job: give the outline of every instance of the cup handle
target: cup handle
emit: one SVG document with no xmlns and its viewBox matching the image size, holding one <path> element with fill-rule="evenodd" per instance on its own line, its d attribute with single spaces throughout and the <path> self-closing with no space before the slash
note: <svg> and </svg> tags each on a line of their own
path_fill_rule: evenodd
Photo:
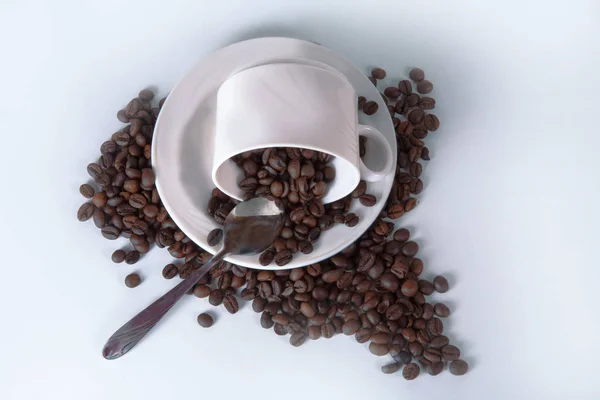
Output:
<svg viewBox="0 0 600 400">
<path fill-rule="evenodd" d="M 377 182 L 391 172 L 394 167 L 393 153 L 390 145 L 385 136 L 380 131 L 373 127 L 359 124 L 358 127 L 358 132 L 359 136 L 363 136 L 377 143 L 377 150 L 382 152 L 381 158 L 385 160 L 384 166 L 380 171 L 375 171 L 369 168 L 363 163 L 362 159 L 359 158 L 361 178 L 362 179 L 368 182 Z"/>
</svg>

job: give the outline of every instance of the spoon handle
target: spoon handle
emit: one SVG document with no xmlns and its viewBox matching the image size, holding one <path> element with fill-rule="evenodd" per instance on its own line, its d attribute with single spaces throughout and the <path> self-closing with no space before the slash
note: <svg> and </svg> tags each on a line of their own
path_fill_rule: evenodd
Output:
<svg viewBox="0 0 600 400">
<path fill-rule="evenodd" d="M 102 355 L 107 359 L 115 359 L 122 356 L 132 349 L 189 290 L 215 265 L 221 261 L 228 253 L 224 248 L 210 259 L 200 268 L 196 270 L 189 276 L 168 292 L 150 305 L 117 330 L 108 340 L 103 349 Z"/>
</svg>

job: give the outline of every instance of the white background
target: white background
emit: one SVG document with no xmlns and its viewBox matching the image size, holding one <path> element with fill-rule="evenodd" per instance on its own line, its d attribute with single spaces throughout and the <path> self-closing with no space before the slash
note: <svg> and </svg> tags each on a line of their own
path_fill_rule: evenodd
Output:
<svg viewBox="0 0 600 400">
<path fill-rule="evenodd" d="M 600 399 L 597 373 L 600 326 L 598 321 L 600 193 L 598 111 L 600 80 L 600 9 L 597 1 L 253 1 L 65 1 L 2 0 L 0 7 L 0 130 L 2 149 L 0 156 L 0 272 L 0 399 L 174 399 L 178 398 L 391 399 L 435 398 L 458 399 Z M 92 223 L 79 223 L 74 215 L 82 201 L 77 187 L 88 180 L 85 167 L 99 155 L 99 145 L 121 126 L 113 115 L 142 88 L 152 84 L 164 95 L 187 69 L 214 49 L 242 39 L 267 35 L 286 35 L 320 42 L 344 55 L 362 69 L 380 65 L 400 79 L 411 66 L 421 66 L 433 82 L 442 128 L 431 137 L 432 160 L 424 170 L 425 189 L 418 209 L 400 220 L 419 240 L 428 278 L 442 272 L 450 277 L 452 288 L 442 299 L 454 310 L 446 325 L 452 340 L 459 344 L 472 369 L 466 377 L 455 377 L 446 372 L 435 378 L 424 375 L 411 382 L 378 371 L 385 362 L 347 336 L 311 342 L 298 349 L 261 327 L 248 305 L 235 317 L 216 309 L 218 320 L 211 330 L 201 330 L 194 321 L 197 314 L 211 308 L 206 301 L 188 297 L 138 348 L 119 361 L 105 361 L 99 353 L 105 340 L 121 324 L 173 284 L 159 274 L 169 257 L 158 250 L 133 267 L 111 264 L 109 257 L 117 245 L 103 239 Z M 146 281 L 133 291 L 124 287 L 123 276 L 137 269 Z"/>
</svg>

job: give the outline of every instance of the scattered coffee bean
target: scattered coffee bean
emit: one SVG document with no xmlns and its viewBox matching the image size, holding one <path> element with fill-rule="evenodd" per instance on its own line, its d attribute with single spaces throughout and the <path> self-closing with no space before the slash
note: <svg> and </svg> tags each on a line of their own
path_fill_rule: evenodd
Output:
<svg viewBox="0 0 600 400">
<path fill-rule="evenodd" d="M 210 292 L 209 299 L 209 303 L 214 306 L 218 306 L 219 305 L 223 302 L 224 296 L 224 292 L 220 289 L 214 289 Z"/>
<path fill-rule="evenodd" d="M 417 364 L 413 363 L 410 363 L 406 364 L 402 372 L 404 379 L 408 380 L 412 380 L 416 378 L 417 378 L 420 373 L 420 368 Z"/>
<path fill-rule="evenodd" d="M 162 274 L 165 279 L 171 279 L 178 275 L 178 268 L 173 264 L 167 264 L 163 269 Z"/>
<path fill-rule="evenodd" d="M 134 273 L 127 275 L 125 279 L 125 285 L 130 288 L 134 288 L 138 286 L 141 282 L 141 279 L 139 275 L 135 273 Z"/>
<path fill-rule="evenodd" d="M 225 307 L 227 311 L 231 314 L 233 314 L 237 313 L 239 309 L 239 305 L 236 298 L 235 297 L 231 295 L 227 295 L 223 300 L 224 307 Z"/>
<path fill-rule="evenodd" d="M 209 246 L 214 246 L 218 244 L 222 239 L 223 235 L 223 233 L 222 229 L 218 228 L 216 228 L 211 231 L 208 236 L 207 241 L 207 242 Z"/>
<path fill-rule="evenodd" d="M 427 367 L 427 371 L 430 375 L 435 376 L 439 374 L 443 371 L 444 365 L 444 363 L 440 361 L 439 362 L 435 362 L 430 365 Z"/>
<path fill-rule="evenodd" d="M 375 205 L 376 203 L 376 197 L 370 194 L 365 194 L 359 197 L 359 199 L 360 203 L 364 206 L 367 207 L 371 207 Z"/>
<path fill-rule="evenodd" d="M 386 374 L 392 374 L 398 371 L 402 366 L 402 364 L 396 363 L 391 363 L 393 364 L 388 364 L 381 367 L 382 372 Z"/>
<path fill-rule="evenodd" d="M 399 82 L 398 87 L 399 91 L 406 96 L 410 95 L 412 92 L 412 85 L 410 81 L 406 80 L 403 80 Z"/>
<path fill-rule="evenodd" d="M 389 346 L 386 344 L 379 344 L 372 342 L 371 342 L 369 346 L 369 350 L 372 354 L 377 356 L 381 356 L 385 355 L 389 353 Z"/>
<path fill-rule="evenodd" d="M 375 114 L 378 110 L 379 107 L 377 102 L 373 101 L 367 101 L 363 107 L 362 110 L 365 114 L 370 115 L 371 115 Z"/>
<path fill-rule="evenodd" d="M 133 250 L 126 253 L 125 262 L 130 265 L 135 264 L 140 258 L 140 253 L 137 251 Z"/>
<path fill-rule="evenodd" d="M 306 340 L 308 336 L 307 337 L 307 333 L 302 330 L 301 330 L 294 332 L 291 336 L 289 341 L 292 346 L 297 347 L 301 346 Z"/>
<path fill-rule="evenodd" d="M 417 243 L 413 241 L 408 241 L 403 245 L 402 249 L 402 253 L 408 257 L 412 257 L 416 255 L 418 251 L 419 248 Z"/>
<path fill-rule="evenodd" d="M 345 225 L 349 227 L 353 227 L 357 225 L 359 221 L 359 217 L 355 214 L 354 213 L 350 213 L 346 215 L 344 221 Z"/>
<path fill-rule="evenodd" d="M 126 254 L 127 253 L 123 250 L 120 250 L 120 249 L 113 252 L 111 258 L 114 263 L 121 263 L 125 260 Z"/>
<path fill-rule="evenodd" d="M 419 68 L 414 68 L 409 72 L 409 76 L 413 81 L 418 82 L 422 81 L 424 79 L 425 75 L 423 70 Z"/>
<path fill-rule="evenodd" d="M 432 114 L 427 114 L 426 116 L 425 114 L 423 121 L 427 130 L 431 131 L 435 131 L 439 128 L 440 124 L 439 120 L 436 115 Z"/>
<path fill-rule="evenodd" d="M 445 304 L 441 303 L 437 303 L 434 307 L 434 313 L 439 317 L 445 318 L 449 316 L 450 314 L 450 310 Z"/>
<path fill-rule="evenodd" d="M 466 374 L 468 370 L 468 364 L 463 360 L 458 359 L 460 360 L 455 360 L 451 362 L 450 361 L 449 368 L 450 372 L 454 375 L 460 376 Z"/>
<path fill-rule="evenodd" d="M 417 84 L 417 91 L 422 94 L 426 94 L 430 93 L 433 89 L 433 85 L 430 81 L 426 80 L 423 80 Z"/>
<path fill-rule="evenodd" d="M 433 285 L 436 291 L 440 293 L 445 293 L 448 291 L 449 287 L 448 282 L 445 277 L 441 276 L 436 276 L 433 281 Z"/>
<path fill-rule="evenodd" d="M 384 79 L 386 76 L 387 75 L 385 70 L 381 68 L 377 67 L 375 68 L 373 68 L 371 72 L 371 76 L 379 80 Z"/>
<path fill-rule="evenodd" d="M 444 360 L 451 361 L 457 360 L 460 356 L 460 351 L 456 346 L 452 345 L 445 345 L 441 350 L 442 356 Z"/>
<path fill-rule="evenodd" d="M 92 186 L 88 184 L 82 184 L 79 189 L 80 192 L 85 198 L 90 199 L 94 196 L 95 192 Z"/>
<path fill-rule="evenodd" d="M 79 209 L 77 213 L 77 217 L 79 221 L 86 221 L 93 217 L 94 211 L 94 205 L 91 203 L 84 203 Z"/>
<path fill-rule="evenodd" d="M 214 322 L 214 321 L 213 317 L 209 314 L 205 313 L 202 313 L 198 315 L 197 320 L 198 324 L 202 327 L 204 328 L 208 328 L 212 326 Z"/>
</svg>

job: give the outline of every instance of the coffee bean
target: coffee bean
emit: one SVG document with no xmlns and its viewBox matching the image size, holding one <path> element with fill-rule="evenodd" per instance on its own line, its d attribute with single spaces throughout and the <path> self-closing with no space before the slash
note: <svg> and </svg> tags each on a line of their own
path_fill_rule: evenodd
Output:
<svg viewBox="0 0 600 400">
<path fill-rule="evenodd" d="M 214 306 L 216 306 L 220 305 L 223 301 L 224 297 L 224 293 L 222 290 L 218 289 L 214 289 L 210 292 L 209 299 L 209 303 Z"/>
<path fill-rule="evenodd" d="M 125 285 L 130 288 L 134 288 L 138 286 L 141 282 L 141 279 L 139 275 L 135 273 L 134 273 L 127 275 L 125 279 Z"/>
<path fill-rule="evenodd" d="M 271 264 L 274 259 L 275 255 L 274 251 L 266 250 L 259 256 L 259 262 L 262 266 L 266 266 Z"/>
<path fill-rule="evenodd" d="M 369 350 L 372 354 L 377 356 L 381 356 L 385 355 L 389 353 L 389 348 L 387 344 L 379 344 L 372 342 L 369 345 Z"/>
<path fill-rule="evenodd" d="M 425 115 L 423 110 L 419 108 L 416 108 L 411 111 L 410 112 L 407 117 L 410 122 L 415 125 L 419 124 L 424 121 L 424 117 Z"/>
<path fill-rule="evenodd" d="M 101 233 L 103 237 L 110 240 L 114 240 L 118 238 L 120 234 L 120 230 L 117 228 L 113 226 L 106 226 L 101 229 Z"/>
<path fill-rule="evenodd" d="M 359 96 L 357 99 L 358 110 L 362 110 L 367 100 L 366 99 L 364 96 Z"/>
<path fill-rule="evenodd" d="M 441 276 L 436 276 L 433 281 L 433 285 L 436 291 L 440 293 L 445 293 L 448 291 L 449 287 L 448 282 L 445 277 Z"/>
<path fill-rule="evenodd" d="M 436 131 L 439 127 L 440 123 L 438 117 L 433 114 L 427 114 L 424 118 L 423 122 L 424 122 L 426 128 L 430 131 Z"/>
<path fill-rule="evenodd" d="M 223 300 L 223 304 L 225 308 L 230 314 L 234 314 L 238 312 L 239 308 L 239 306 L 237 300 L 234 296 L 230 295 L 227 295 Z"/>
<path fill-rule="evenodd" d="M 318 218 L 323 216 L 325 212 L 325 209 L 323 205 L 320 201 L 319 201 L 314 200 L 309 203 L 309 213 Z"/>
<path fill-rule="evenodd" d="M 401 289 L 401 291 L 404 296 L 408 297 L 412 297 L 416 295 L 419 287 L 417 282 L 414 280 L 407 280 L 402 284 Z"/>
<path fill-rule="evenodd" d="M 94 179 L 98 178 L 103 172 L 102 168 L 98 164 L 94 163 L 92 163 L 87 166 L 87 171 L 90 176 Z"/>
<path fill-rule="evenodd" d="M 375 77 L 369 76 L 368 78 L 373 85 L 376 86 L 377 86 L 377 81 Z"/>
<path fill-rule="evenodd" d="M 333 269 L 326 272 L 322 275 L 322 278 L 324 282 L 329 282 L 327 283 L 336 282 L 342 276 L 344 272 L 344 268 L 336 268 L 338 269 Z"/>
<path fill-rule="evenodd" d="M 97 207 L 99 208 L 103 208 L 107 203 L 108 198 L 105 192 L 99 192 L 95 193 L 92 199 L 92 203 Z"/>
<path fill-rule="evenodd" d="M 122 263 L 125 259 L 126 254 L 124 250 L 117 250 L 113 252 L 111 258 L 114 263 Z"/>
<path fill-rule="evenodd" d="M 320 338 L 321 336 L 321 329 L 320 327 L 315 325 L 312 325 L 308 327 L 308 337 L 312 340 L 316 340 Z"/>
<path fill-rule="evenodd" d="M 399 91 L 403 94 L 407 96 L 411 94 L 412 92 L 412 85 L 410 81 L 406 80 L 403 80 L 399 82 L 398 87 Z"/>
<path fill-rule="evenodd" d="M 408 257 L 412 257 L 416 255 L 418 251 L 419 248 L 417 243 L 413 241 L 409 241 L 405 243 L 404 244 L 402 248 L 402 253 Z"/>
<path fill-rule="evenodd" d="M 151 190 L 155 183 L 155 176 L 154 171 L 150 168 L 144 168 L 143 170 L 142 168 L 141 183 L 141 187 L 145 189 L 146 190 Z"/>
<path fill-rule="evenodd" d="M 91 203 L 85 203 L 78 209 L 77 216 L 78 220 L 82 222 L 85 221 L 89 220 L 93 216 L 95 209 L 94 210 L 94 205 Z"/>
<path fill-rule="evenodd" d="M 351 197 L 354 198 L 358 198 L 362 196 L 366 193 L 366 190 L 367 186 L 366 181 L 362 180 L 361 180 L 357 186 L 351 194 Z"/>
<path fill-rule="evenodd" d="M 257 179 L 253 177 L 249 177 L 247 178 L 242 180 L 238 185 L 242 191 L 248 192 L 252 192 L 256 190 L 257 189 L 259 184 Z"/>
<path fill-rule="evenodd" d="M 374 67 L 371 72 L 371 76 L 379 80 L 384 79 L 386 76 L 386 71 L 383 69 L 378 67 Z"/>
<path fill-rule="evenodd" d="M 404 379 L 409 380 L 413 380 L 419 376 L 420 372 L 420 368 L 417 364 L 413 363 L 409 363 L 407 364 L 406 364 L 402 372 Z"/>
<path fill-rule="evenodd" d="M 400 98 L 401 93 L 399 89 L 395 87 L 389 87 L 384 90 L 384 95 L 393 100 L 396 100 L 399 96 Z"/>
<path fill-rule="evenodd" d="M 162 276 L 166 279 L 171 279 L 178 275 L 178 271 L 177 267 L 173 264 L 168 264 L 163 268 L 162 272 Z M 196 289 L 201 287 L 203 285 L 197 285 L 194 289 L 194 294 L 196 294 Z"/>
<path fill-rule="evenodd" d="M 414 93 L 412 93 L 406 97 L 406 106 L 410 108 L 414 108 L 418 105 L 420 98 L 420 96 Z M 419 122 L 414 122 L 409 118 L 413 124 L 417 124 Z M 412 110 L 408 112 L 410 113 L 414 110 Z M 419 111 L 421 111 L 422 112 L 423 111 L 419 109 Z"/>
<path fill-rule="evenodd" d="M 365 194 L 359 197 L 359 199 L 360 203 L 364 206 L 367 207 L 371 207 L 375 205 L 376 203 L 376 197 L 370 194 Z"/>
<path fill-rule="evenodd" d="M 208 328 L 212 326 L 214 322 L 214 321 L 213 317 L 209 314 L 205 313 L 202 313 L 198 315 L 197 320 L 198 324 L 202 327 L 204 328 Z"/>
<path fill-rule="evenodd" d="M 117 118 L 120 122 L 127 123 L 129 122 L 129 119 L 126 114 L 125 110 L 119 110 L 117 113 Z"/>
<path fill-rule="evenodd" d="M 216 228 L 211 231 L 208 236 L 207 241 L 208 245 L 210 246 L 214 246 L 218 244 L 221 240 L 223 236 L 223 232 L 221 228 Z"/>
<path fill-rule="evenodd" d="M 125 259 L 125 262 L 130 265 L 135 264 L 140 258 L 140 253 L 134 250 L 127 252 Z"/>
<path fill-rule="evenodd" d="M 347 321 L 343 324 L 342 328 L 342 332 L 346 335 L 352 335 L 356 334 L 361 327 L 361 325 L 359 321 L 354 319 Z"/>
<path fill-rule="evenodd" d="M 368 115 L 372 115 L 376 113 L 378 110 L 378 103 L 374 101 L 367 101 L 363 107 L 363 112 Z"/>
<path fill-rule="evenodd" d="M 80 193 L 86 198 L 90 199 L 94 196 L 95 192 L 92 186 L 88 184 L 82 184 L 79 189 Z"/>
<path fill-rule="evenodd" d="M 460 351 L 456 346 L 452 345 L 446 345 L 441 349 L 441 353 L 444 360 L 451 361 L 457 360 L 460 356 Z"/>
<path fill-rule="evenodd" d="M 260 321 L 261 327 L 263 327 L 265 329 L 269 329 L 273 327 L 274 326 L 274 322 L 272 321 L 271 314 L 270 314 L 267 312 L 263 312 L 261 315 Z"/>
<path fill-rule="evenodd" d="M 459 376 L 466 374 L 468 371 L 468 364 L 463 360 L 458 359 L 453 361 L 449 364 L 449 368 L 450 372 L 454 375 Z"/>
<path fill-rule="evenodd" d="M 426 80 L 423 80 L 417 84 L 417 91 L 422 94 L 426 94 L 430 93 L 433 89 L 433 85 L 430 81 Z"/>
<path fill-rule="evenodd" d="M 402 364 L 396 363 L 391 363 L 393 364 L 388 364 L 381 367 L 382 372 L 386 374 L 392 374 L 396 372 L 401 368 Z"/>
<path fill-rule="evenodd" d="M 353 227 L 357 225 L 359 221 L 359 217 L 355 214 L 354 213 L 350 213 L 345 216 L 344 221 L 345 225 L 349 227 Z"/>
<path fill-rule="evenodd" d="M 321 337 L 328 339 L 333 337 L 335 333 L 335 328 L 333 324 L 328 322 L 321 325 Z"/>
<path fill-rule="evenodd" d="M 416 358 L 420 356 L 423 354 L 423 350 L 424 351 L 423 347 L 420 343 L 416 342 L 410 342 L 408 345 L 408 349 L 412 356 Z"/>
<path fill-rule="evenodd" d="M 450 309 L 445 304 L 441 303 L 437 303 L 434 307 L 434 313 L 439 317 L 445 318 L 449 316 L 450 314 Z"/>
<path fill-rule="evenodd" d="M 409 77 L 414 81 L 419 82 L 423 80 L 425 76 L 424 71 L 421 69 L 417 68 L 413 68 L 409 73 Z"/>
<path fill-rule="evenodd" d="M 106 218 L 104 212 L 100 209 L 95 209 L 94 213 L 93 214 L 93 221 L 96 227 L 98 228 L 102 228 L 105 226 L 106 222 Z"/>
<path fill-rule="evenodd" d="M 431 339 L 430 343 L 430 347 L 434 348 L 435 349 L 442 349 L 448 345 L 449 344 L 449 340 L 447 336 L 441 335 L 435 337 Z M 442 354 L 443 356 L 443 351 Z"/>
<path fill-rule="evenodd" d="M 289 263 L 292 259 L 292 255 L 290 251 L 288 250 L 284 250 L 279 252 L 274 256 L 275 262 L 278 266 L 283 266 Z"/>
<path fill-rule="evenodd" d="M 428 373 L 433 376 L 435 376 L 439 374 L 443 371 L 444 365 L 444 363 L 440 361 L 441 362 L 435 362 L 428 366 L 427 369 Z"/>
<path fill-rule="evenodd" d="M 427 327 L 429 331 L 432 335 L 437 336 L 441 335 L 443 332 L 443 324 L 441 320 L 437 318 L 433 318 L 427 322 Z"/>
<path fill-rule="evenodd" d="M 302 330 L 301 330 L 294 332 L 291 336 L 289 341 L 292 346 L 297 347 L 301 346 L 306 341 L 307 337 L 307 333 Z"/>
</svg>

